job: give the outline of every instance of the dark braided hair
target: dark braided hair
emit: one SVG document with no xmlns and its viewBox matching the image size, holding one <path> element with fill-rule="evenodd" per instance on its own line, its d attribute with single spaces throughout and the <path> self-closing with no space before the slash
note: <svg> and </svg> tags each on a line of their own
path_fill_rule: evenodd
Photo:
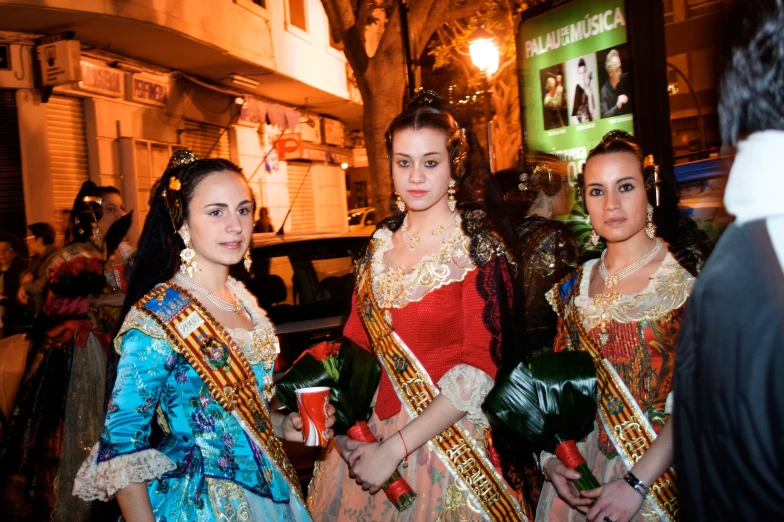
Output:
<svg viewBox="0 0 784 522">
<path fill-rule="evenodd" d="M 554 196 L 561 190 L 564 183 L 565 173 L 564 163 L 555 156 L 550 154 L 537 152 L 527 152 L 522 157 L 522 166 L 506 169 L 496 172 L 494 176 L 503 194 L 503 198 L 509 214 L 517 223 L 522 222 L 542 191 L 546 196 Z"/>
<path fill-rule="evenodd" d="M 210 174 L 226 171 L 242 176 L 242 170 L 230 161 L 222 159 L 198 159 L 189 151 L 176 151 L 162 176 L 153 186 L 149 203 L 149 212 L 146 218 L 130 272 L 129 285 L 119 323 L 121 325 L 126 314 L 134 304 L 157 285 L 171 279 L 174 275 L 180 263 L 179 254 L 184 247 L 184 243 L 178 232 L 189 215 L 189 205 L 194 195 L 196 187 Z"/>
<path fill-rule="evenodd" d="M 102 199 L 109 193 L 121 195 L 119 190 L 112 186 L 97 186 L 94 182 L 87 180 L 82 185 L 74 201 L 65 235 L 64 244 L 89 241 L 93 234 L 93 224 L 99 222 L 103 214 Z"/>
<path fill-rule="evenodd" d="M 497 183 L 490 172 L 488 162 L 474 132 L 469 126 L 461 127 L 450 112 L 449 106 L 432 91 L 421 91 L 392 122 L 387 129 L 385 136 L 390 165 L 390 180 L 391 184 L 393 141 L 396 132 L 406 129 L 431 129 L 445 132 L 452 176 L 456 183 L 456 208 L 464 222 L 463 230 L 471 239 L 471 256 L 475 264 L 482 265 L 484 261 L 478 248 L 482 234 L 490 233 L 503 243 L 509 257 L 517 250 L 517 236 L 506 214 L 502 195 Z M 378 224 L 395 232 L 402 225 L 404 214 L 397 211 L 393 197 L 389 203 L 393 216 Z"/>
</svg>

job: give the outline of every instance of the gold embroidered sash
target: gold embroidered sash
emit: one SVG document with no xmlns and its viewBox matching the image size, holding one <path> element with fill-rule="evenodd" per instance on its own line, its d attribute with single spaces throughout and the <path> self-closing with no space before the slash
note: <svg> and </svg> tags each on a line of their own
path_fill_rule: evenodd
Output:
<svg viewBox="0 0 784 522">
<path fill-rule="evenodd" d="M 589 352 L 595 360 L 597 372 L 598 412 L 604 428 L 616 450 L 630 470 L 648 449 L 656 438 L 656 434 L 647 417 L 610 362 L 604 358 L 600 347 L 589 337 L 580 317 L 577 307 L 573 304 L 567 318 L 566 307 L 559 294 L 560 283 L 553 292 L 560 315 L 576 329 L 581 342 L 572 342 L 575 349 Z M 675 470 L 670 466 L 650 487 L 650 499 L 658 514 L 666 521 L 675 521 L 680 520 Z M 583 275 L 581 272 L 573 287 L 578 289 Z"/>
<path fill-rule="evenodd" d="M 249 362 L 227 333 L 203 307 L 185 290 L 168 282 L 145 295 L 134 307 L 150 316 L 165 333 L 174 351 L 182 355 L 204 381 L 213 397 L 224 409 L 235 417 L 246 432 L 258 443 L 287 482 L 295 497 L 305 506 L 296 471 L 289 461 L 280 441 L 274 434 L 274 430 L 267 406 L 260 396 L 257 381 Z"/>
<path fill-rule="evenodd" d="M 373 294 L 369 255 L 358 265 L 357 298 L 357 312 L 362 320 L 373 347 L 393 385 L 398 396 L 410 415 L 415 418 L 426 408 L 439 393 L 426 371 L 385 320 Z M 528 520 L 492 464 L 477 447 L 473 439 L 459 423 L 455 423 L 430 441 L 442 461 L 456 478 L 462 482 L 476 505 L 488 519 L 500 522 Z"/>
</svg>

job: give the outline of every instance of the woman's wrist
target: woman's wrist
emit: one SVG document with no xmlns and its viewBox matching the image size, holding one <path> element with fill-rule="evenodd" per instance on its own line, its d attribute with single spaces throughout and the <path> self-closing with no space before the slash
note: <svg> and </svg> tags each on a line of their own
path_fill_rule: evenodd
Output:
<svg viewBox="0 0 784 522">
<path fill-rule="evenodd" d="M 389 451 L 391 456 L 398 462 L 403 461 L 408 456 L 406 447 L 399 431 L 387 438 L 381 443 Z"/>
<path fill-rule="evenodd" d="M 272 423 L 274 435 L 280 439 L 285 439 L 282 427 L 282 424 L 286 416 L 278 412 L 270 412 L 270 419 Z"/>
</svg>

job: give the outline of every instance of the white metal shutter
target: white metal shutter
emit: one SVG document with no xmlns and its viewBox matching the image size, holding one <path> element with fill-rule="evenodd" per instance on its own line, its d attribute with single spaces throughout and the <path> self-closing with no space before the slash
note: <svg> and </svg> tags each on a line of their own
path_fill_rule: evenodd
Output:
<svg viewBox="0 0 784 522">
<path fill-rule="evenodd" d="M 311 232 L 316 230 L 316 219 L 313 186 L 312 178 L 313 174 L 310 163 L 288 161 L 287 166 L 289 201 L 292 206 L 288 220 L 291 232 Z"/>
<path fill-rule="evenodd" d="M 15 94 L 15 90 L 0 90 L 0 231 L 6 233 L 13 233 L 22 237 L 26 236 L 25 212 L 19 135 Z"/>
<path fill-rule="evenodd" d="M 182 132 L 180 140 L 182 146 L 188 149 L 201 159 L 208 158 L 217 158 L 230 159 L 229 131 L 226 128 L 218 126 L 194 121 L 186 120 L 185 130 Z"/>
<path fill-rule="evenodd" d="M 83 182 L 89 179 L 88 155 L 85 131 L 83 99 L 56 95 L 52 95 L 46 105 L 48 138 L 51 164 L 55 214 L 55 219 L 59 221 L 64 214 L 63 210 L 70 210 Z"/>
</svg>

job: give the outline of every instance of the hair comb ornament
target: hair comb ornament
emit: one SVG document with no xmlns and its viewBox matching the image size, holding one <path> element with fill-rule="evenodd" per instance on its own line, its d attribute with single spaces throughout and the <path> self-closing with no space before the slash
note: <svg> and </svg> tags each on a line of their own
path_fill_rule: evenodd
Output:
<svg viewBox="0 0 784 522">
<path fill-rule="evenodd" d="M 431 90 L 426 90 L 424 89 L 417 92 L 408 104 L 408 107 L 425 106 L 437 106 L 443 103 L 443 101 L 437 93 Z"/>
<path fill-rule="evenodd" d="M 186 166 L 200 159 L 190 151 L 186 149 L 182 149 L 173 153 L 167 166 L 167 170 L 179 168 Z"/>
<path fill-rule="evenodd" d="M 650 154 L 644 158 L 643 165 L 643 170 L 646 180 L 646 188 L 649 193 L 655 190 L 654 196 L 655 206 L 657 207 L 660 205 L 662 180 L 660 174 L 660 167 L 655 161 L 654 155 Z"/>
<path fill-rule="evenodd" d="M 468 156 L 468 145 L 465 128 L 457 127 L 447 141 L 447 148 L 450 152 L 450 157 L 453 167 L 453 178 L 459 181 L 464 174 L 464 165 Z"/>
<path fill-rule="evenodd" d="M 615 140 L 619 140 L 630 141 L 634 142 L 633 136 L 629 133 L 625 131 L 619 129 L 615 129 L 606 133 L 601 139 L 600 143 L 604 143 Z"/>
<path fill-rule="evenodd" d="M 189 150 L 183 149 L 175 152 L 172 156 L 167 167 L 167 172 L 172 171 L 167 184 L 161 194 L 168 211 L 169 216 L 175 233 L 178 231 L 179 227 L 178 223 L 182 224 L 182 205 L 179 193 L 183 184 L 178 176 L 183 168 L 199 160 L 199 158 Z"/>
</svg>

